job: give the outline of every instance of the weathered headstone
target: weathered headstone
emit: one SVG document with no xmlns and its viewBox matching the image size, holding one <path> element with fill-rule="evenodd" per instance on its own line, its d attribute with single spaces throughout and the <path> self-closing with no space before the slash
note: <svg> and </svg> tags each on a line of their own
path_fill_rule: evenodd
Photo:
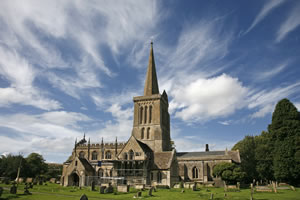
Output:
<svg viewBox="0 0 300 200">
<path fill-rule="evenodd" d="M 214 199 L 214 194 L 212 192 L 210 198 L 212 200 Z"/>
<path fill-rule="evenodd" d="M 240 190 L 240 182 L 237 182 L 237 189 Z"/>
<path fill-rule="evenodd" d="M 294 186 L 290 186 L 290 187 L 294 192 L 295 190 Z"/>
<path fill-rule="evenodd" d="M 17 188 L 15 184 L 13 184 L 10 189 L 10 194 L 16 194 L 17 192 Z"/>
<path fill-rule="evenodd" d="M 105 192 L 106 186 L 100 186 L 100 194 L 104 194 Z"/>
<path fill-rule="evenodd" d="M 91 191 L 95 191 L 95 181 L 92 181 L 91 184 Z"/>
<path fill-rule="evenodd" d="M 184 193 L 186 191 L 183 189 L 182 188 L 181 193 Z"/>
<path fill-rule="evenodd" d="M 154 196 L 152 195 L 153 189 L 153 187 L 151 187 L 148 194 L 150 196 Z"/>
<path fill-rule="evenodd" d="M 39 185 L 43 185 L 43 181 L 41 180 L 39 180 Z"/>
<path fill-rule="evenodd" d="M 80 198 L 80 200 L 88 200 L 88 198 L 84 193 Z"/>
<path fill-rule="evenodd" d="M 114 192 L 114 188 L 112 186 L 110 182 L 109 185 L 105 190 L 105 193 L 113 193 Z"/>
<path fill-rule="evenodd" d="M 254 192 L 253 183 L 250 184 L 251 192 L 251 196 Z"/>
<path fill-rule="evenodd" d="M 29 183 L 29 188 L 32 189 L 33 189 L 33 184 L 31 183 Z"/>
<path fill-rule="evenodd" d="M 224 200 L 227 196 L 227 193 L 224 193 Z"/>
<path fill-rule="evenodd" d="M 196 181 L 192 187 L 193 192 L 194 191 L 197 191 L 197 186 Z"/>
<path fill-rule="evenodd" d="M 56 183 L 56 178 L 51 178 L 50 181 L 52 183 Z"/>
<path fill-rule="evenodd" d="M 3 192 L 3 188 L 1 186 L 0 188 L 0 197 L 1 197 Z"/>
<path fill-rule="evenodd" d="M 140 190 L 139 192 L 138 190 L 137 195 L 138 198 L 142 196 L 142 192 Z"/>
<path fill-rule="evenodd" d="M 28 184 L 26 182 L 24 189 L 24 194 L 27 195 L 31 194 L 28 189 L 29 189 Z"/>
</svg>

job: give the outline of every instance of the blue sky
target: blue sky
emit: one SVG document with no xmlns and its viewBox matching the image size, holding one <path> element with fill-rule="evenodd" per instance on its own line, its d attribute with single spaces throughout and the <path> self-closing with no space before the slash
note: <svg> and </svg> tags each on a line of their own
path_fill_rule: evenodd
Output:
<svg viewBox="0 0 300 200">
<path fill-rule="evenodd" d="M 84 132 L 90 137 L 92 143 L 99 143 L 103 137 L 105 142 L 113 142 L 118 135 L 118 141 L 127 141 L 132 131 L 133 96 L 142 96 L 151 39 L 154 43 L 154 51 L 160 91 L 166 90 L 169 96 L 171 120 L 171 136 L 175 143 L 178 151 L 203 151 L 206 143 L 210 144 L 210 150 L 230 148 L 246 135 L 256 135 L 267 129 L 275 105 L 281 98 L 289 98 L 300 110 L 300 66 L 300 1 L 290 0 L 223 1 L 219 0 L 201 1 L 157 1 L 153 0 L 137 1 L 122 0 L 98 1 L 51 0 L 47 1 L 31 0 L 26 1 L 2 0 L 0 7 L 0 154 L 21 153 L 25 155 L 31 152 L 41 153 L 48 162 L 64 162 L 72 151 L 75 138 L 81 138 Z"/>
</svg>

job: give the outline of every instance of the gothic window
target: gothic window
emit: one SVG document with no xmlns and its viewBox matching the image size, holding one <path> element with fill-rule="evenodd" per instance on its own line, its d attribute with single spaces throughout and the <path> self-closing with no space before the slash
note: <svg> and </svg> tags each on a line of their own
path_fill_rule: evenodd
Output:
<svg viewBox="0 0 300 200">
<path fill-rule="evenodd" d="M 84 158 L 85 154 L 82 150 L 79 154 L 79 158 Z"/>
<path fill-rule="evenodd" d="M 198 177 L 198 170 L 195 166 L 192 170 L 192 177 L 193 179 L 197 179 Z"/>
<path fill-rule="evenodd" d="M 110 151 L 106 151 L 105 155 L 105 159 L 111 159 L 111 152 Z"/>
<path fill-rule="evenodd" d="M 145 106 L 144 118 L 144 122 L 146 125 L 147 121 L 147 106 Z"/>
<path fill-rule="evenodd" d="M 129 160 L 133 160 L 134 158 L 134 154 L 133 150 L 130 150 L 129 153 Z"/>
<path fill-rule="evenodd" d="M 150 139 L 150 128 L 147 128 L 147 139 Z"/>
<path fill-rule="evenodd" d="M 124 160 L 128 160 L 128 154 L 125 152 L 123 155 Z"/>
<path fill-rule="evenodd" d="M 161 183 L 162 179 L 162 173 L 159 171 L 157 174 L 157 183 Z"/>
<path fill-rule="evenodd" d="M 144 128 L 142 128 L 141 131 L 141 139 L 144 139 Z"/>
<path fill-rule="evenodd" d="M 140 124 L 142 124 L 143 116 L 143 107 L 141 107 L 140 110 L 139 123 Z"/>
<path fill-rule="evenodd" d="M 92 154 L 92 160 L 97 160 L 98 158 L 98 153 L 95 151 L 93 151 Z"/>
<path fill-rule="evenodd" d="M 75 161 L 75 166 L 79 165 L 78 164 L 78 161 Z"/>
<path fill-rule="evenodd" d="M 152 119 L 152 106 L 149 106 L 149 123 L 151 123 Z"/>
<path fill-rule="evenodd" d="M 103 175 L 104 173 L 102 168 L 101 167 L 98 171 L 98 175 L 99 177 L 103 177 Z"/>
</svg>

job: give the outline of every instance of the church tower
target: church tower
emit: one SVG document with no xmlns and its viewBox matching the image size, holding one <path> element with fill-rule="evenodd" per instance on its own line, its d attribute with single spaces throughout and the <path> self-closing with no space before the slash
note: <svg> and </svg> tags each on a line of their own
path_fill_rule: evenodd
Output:
<svg viewBox="0 0 300 200">
<path fill-rule="evenodd" d="M 144 96 L 133 97 L 134 105 L 134 115 L 133 128 L 132 135 L 137 139 L 142 142 L 146 144 L 155 152 L 169 151 L 171 150 L 170 129 L 170 119 L 168 111 L 168 97 L 165 90 L 162 95 L 159 92 L 159 90 L 156 72 L 153 49 L 153 43 L 151 42 L 150 54 L 149 59 L 147 73 L 145 83 L 144 92 Z"/>
</svg>

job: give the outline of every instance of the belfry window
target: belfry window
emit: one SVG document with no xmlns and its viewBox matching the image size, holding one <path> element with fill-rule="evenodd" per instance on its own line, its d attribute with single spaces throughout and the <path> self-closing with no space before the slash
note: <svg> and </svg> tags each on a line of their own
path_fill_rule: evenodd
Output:
<svg viewBox="0 0 300 200">
<path fill-rule="evenodd" d="M 197 179 L 198 177 L 198 171 L 197 167 L 194 167 L 192 170 L 192 177 L 193 179 Z"/>
<path fill-rule="evenodd" d="M 140 124 L 142 124 L 143 116 L 143 107 L 141 107 L 140 110 L 139 123 Z"/>
<path fill-rule="evenodd" d="M 141 139 L 144 139 L 144 133 L 145 131 L 144 130 L 146 129 L 142 128 L 141 131 Z"/>
<path fill-rule="evenodd" d="M 152 106 L 149 106 L 149 123 L 151 123 L 152 119 Z"/>
<path fill-rule="evenodd" d="M 147 139 L 150 139 L 150 128 L 147 128 Z"/>
<path fill-rule="evenodd" d="M 98 158 L 98 153 L 95 151 L 93 151 L 92 154 L 92 160 L 97 160 Z"/>
<path fill-rule="evenodd" d="M 110 151 L 106 151 L 105 155 L 105 159 L 111 159 L 111 152 Z"/>
<path fill-rule="evenodd" d="M 82 150 L 79 154 L 79 158 L 84 158 L 85 154 Z"/>
<path fill-rule="evenodd" d="M 149 107 L 145 106 L 144 118 L 144 122 L 146 125 L 147 121 L 147 108 Z"/>
<path fill-rule="evenodd" d="M 162 173 L 159 171 L 157 174 L 157 183 L 161 183 L 162 179 Z"/>
</svg>

